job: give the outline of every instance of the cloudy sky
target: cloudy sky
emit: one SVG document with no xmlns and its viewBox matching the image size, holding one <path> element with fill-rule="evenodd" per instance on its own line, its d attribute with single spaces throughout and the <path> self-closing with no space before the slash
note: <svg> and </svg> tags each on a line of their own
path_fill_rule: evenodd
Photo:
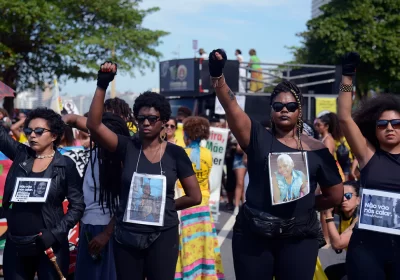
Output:
<svg viewBox="0 0 400 280">
<path fill-rule="evenodd" d="M 299 45 L 300 41 L 295 34 L 305 30 L 307 21 L 311 16 L 311 0 L 214 0 L 143 0 L 141 5 L 143 8 L 160 7 L 160 11 L 151 15 L 145 19 L 144 26 L 153 29 L 161 29 L 171 33 L 162 39 L 163 43 L 158 49 L 163 55 L 162 60 L 177 58 L 189 58 L 195 56 L 192 47 L 192 40 L 197 39 L 199 48 L 203 48 L 208 52 L 216 48 L 224 48 L 232 59 L 235 49 L 241 49 L 245 59 L 248 60 L 248 50 L 252 48 L 256 49 L 258 55 L 263 62 L 279 63 L 291 60 L 291 54 L 284 46 Z M 134 78 L 118 74 L 116 85 L 117 91 L 122 92 L 126 91 L 141 92 L 153 88 L 159 88 L 158 66 L 153 73 L 149 69 L 143 76 L 138 73 Z M 76 82 L 69 82 L 62 86 L 62 92 L 71 95 L 91 94 L 95 88 L 95 81 L 85 82 L 80 80 Z"/>
</svg>

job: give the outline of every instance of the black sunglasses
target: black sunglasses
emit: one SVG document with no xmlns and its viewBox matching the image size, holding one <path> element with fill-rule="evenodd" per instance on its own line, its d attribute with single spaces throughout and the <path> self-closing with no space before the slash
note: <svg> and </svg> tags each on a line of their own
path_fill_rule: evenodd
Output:
<svg viewBox="0 0 400 280">
<path fill-rule="evenodd" d="M 387 127 L 389 123 L 390 123 L 394 130 L 395 129 L 400 129 L 400 119 L 393 119 L 391 120 L 377 120 L 376 123 L 377 128 L 382 129 L 388 128 Z"/>
<path fill-rule="evenodd" d="M 290 112 L 295 112 L 299 107 L 298 103 L 296 102 L 283 103 L 279 102 L 274 102 L 272 105 L 272 107 L 275 112 L 279 112 L 282 111 L 286 106 L 286 109 Z"/>
<path fill-rule="evenodd" d="M 165 127 L 167 128 L 171 127 L 169 128 L 173 129 L 177 127 L 174 125 L 165 124 Z"/>
<path fill-rule="evenodd" d="M 160 117 L 153 115 L 143 116 L 145 115 L 138 115 L 136 119 L 138 123 L 139 123 L 143 124 L 145 120 L 149 120 L 147 121 L 151 124 L 150 125 L 156 124 L 155 123 L 160 120 Z"/>
<path fill-rule="evenodd" d="M 33 129 L 28 127 L 26 128 L 24 128 L 23 131 L 26 136 L 30 136 L 33 131 L 36 134 L 34 135 L 41 136 L 44 132 L 48 131 L 46 132 L 51 132 L 51 130 L 43 128 L 37 128 Z"/>
<path fill-rule="evenodd" d="M 350 193 L 344 193 L 344 198 L 345 196 L 346 200 L 350 200 L 352 198 L 353 194 L 354 193 L 348 192 Z"/>
</svg>

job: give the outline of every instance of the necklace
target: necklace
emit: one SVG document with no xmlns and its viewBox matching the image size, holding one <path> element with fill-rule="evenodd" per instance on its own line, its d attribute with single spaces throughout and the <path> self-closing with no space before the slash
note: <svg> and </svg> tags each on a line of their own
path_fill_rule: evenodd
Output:
<svg viewBox="0 0 400 280">
<path fill-rule="evenodd" d="M 52 152 L 54 153 L 47 155 L 36 155 L 37 160 L 38 159 L 53 158 L 55 154 L 55 151 Z"/>
</svg>

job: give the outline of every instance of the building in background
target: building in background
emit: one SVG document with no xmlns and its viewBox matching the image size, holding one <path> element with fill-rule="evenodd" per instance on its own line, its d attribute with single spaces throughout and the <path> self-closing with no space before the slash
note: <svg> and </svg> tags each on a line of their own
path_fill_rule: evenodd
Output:
<svg viewBox="0 0 400 280">
<path fill-rule="evenodd" d="M 312 19 L 317 17 L 321 15 L 322 15 L 322 10 L 321 12 L 320 7 L 330 2 L 332 0 L 312 0 L 312 8 L 311 15 Z"/>
</svg>

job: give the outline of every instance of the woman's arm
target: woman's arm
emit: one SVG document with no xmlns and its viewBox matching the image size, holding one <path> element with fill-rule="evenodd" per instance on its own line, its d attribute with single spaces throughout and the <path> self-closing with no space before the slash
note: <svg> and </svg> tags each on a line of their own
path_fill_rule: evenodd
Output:
<svg viewBox="0 0 400 280">
<path fill-rule="evenodd" d="M 278 183 L 276 176 L 273 177 L 273 181 L 272 183 L 274 191 L 273 195 L 274 203 L 276 204 L 281 202 L 280 199 L 280 191 Z"/>
<path fill-rule="evenodd" d="M 89 129 L 90 133 L 93 138 L 99 145 L 112 152 L 116 150 L 118 143 L 118 139 L 117 135 L 105 126 L 102 122 L 102 117 L 104 109 L 104 102 L 106 91 L 108 85 L 114 78 L 116 74 L 117 68 L 116 64 L 107 62 L 102 65 L 98 75 L 97 89 L 93 98 L 88 115 L 87 122 L 87 128 Z"/>
<path fill-rule="evenodd" d="M 115 217 L 113 217 L 103 231 L 97 235 L 90 241 L 88 245 L 90 253 L 96 255 L 100 254 L 103 249 L 107 244 L 109 242 L 114 230 L 115 222 Z"/>
<path fill-rule="evenodd" d="M 318 211 L 324 210 L 330 208 L 332 208 L 340 204 L 341 204 L 343 197 L 343 184 L 341 183 L 327 188 L 321 188 L 321 195 L 317 195 L 315 199 L 315 206 Z"/>
<path fill-rule="evenodd" d="M 335 143 L 333 138 L 329 137 L 325 140 L 324 144 L 329 150 L 332 155 L 334 155 L 336 147 Z"/>
<path fill-rule="evenodd" d="M 67 192 L 66 197 L 68 201 L 68 208 L 67 212 L 63 217 L 60 222 L 57 223 L 54 228 L 51 229 L 51 232 L 59 242 L 63 242 L 68 235 L 70 229 L 72 228 L 79 222 L 83 215 L 85 208 L 82 185 L 82 181 L 75 164 L 71 158 L 64 156 L 66 163 L 65 178 L 66 176 Z"/>
<path fill-rule="evenodd" d="M 343 233 L 339 234 L 339 233 L 334 222 L 332 222 L 326 223 L 331 244 L 332 248 L 336 250 L 339 250 L 344 249 L 349 246 L 348 245 L 353 231 L 353 229 L 358 219 L 357 217 L 352 223 Z M 324 219 L 333 218 L 332 214 L 333 213 L 328 211 L 324 211 Z"/>
<path fill-rule="evenodd" d="M 210 54 L 209 61 L 209 69 L 211 78 L 217 97 L 225 111 L 230 129 L 240 145 L 245 151 L 248 146 L 250 141 L 251 123 L 250 119 L 246 113 L 241 109 L 236 100 L 235 95 L 226 83 L 223 75 L 223 69 L 227 58 L 225 52 L 219 49 L 214 51 Z"/>
<path fill-rule="evenodd" d="M 63 120 L 66 124 L 78 129 L 87 133 L 89 132 L 87 128 L 87 119 L 86 117 L 74 114 L 67 114 L 62 117 Z"/>
<path fill-rule="evenodd" d="M 20 127 L 24 125 L 25 119 L 24 117 L 24 119 L 20 119 L 19 121 L 12 125 L 10 129 L 13 134 L 18 141 L 20 140 L 21 133 L 20 131 Z"/>
<path fill-rule="evenodd" d="M 8 133 L 3 126 L 0 125 L 0 152 L 1 152 L 8 158 L 13 161 L 14 160 L 19 149 L 17 148 L 21 145 L 26 146 L 14 140 Z"/>
<path fill-rule="evenodd" d="M 359 128 L 351 116 L 352 108 L 352 91 L 339 92 L 338 105 L 338 117 L 340 122 L 340 126 L 353 153 L 358 160 L 362 169 L 372 157 L 375 152 L 375 148 L 370 144 L 362 134 Z M 351 52 L 346 55 L 343 60 L 342 71 L 342 85 L 353 86 L 353 78 L 355 71 L 360 59 L 360 57 L 358 53 Z"/>
<path fill-rule="evenodd" d="M 181 210 L 195 206 L 200 204 L 202 200 L 202 196 L 199 185 L 197 179 L 195 175 L 193 175 L 183 179 L 180 179 L 180 181 L 185 193 L 185 195 L 175 200 L 176 210 Z"/>
<path fill-rule="evenodd" d="M 357 158 L 354 158 L 353 163 L 352 161 L 350 173 L 351 175 L 354 179 L 355 180 L 359 179 L 357 177 L 357 176 L 356 172 L 358 167 L 358 163 L 359 165 Z"/>
</svg>

